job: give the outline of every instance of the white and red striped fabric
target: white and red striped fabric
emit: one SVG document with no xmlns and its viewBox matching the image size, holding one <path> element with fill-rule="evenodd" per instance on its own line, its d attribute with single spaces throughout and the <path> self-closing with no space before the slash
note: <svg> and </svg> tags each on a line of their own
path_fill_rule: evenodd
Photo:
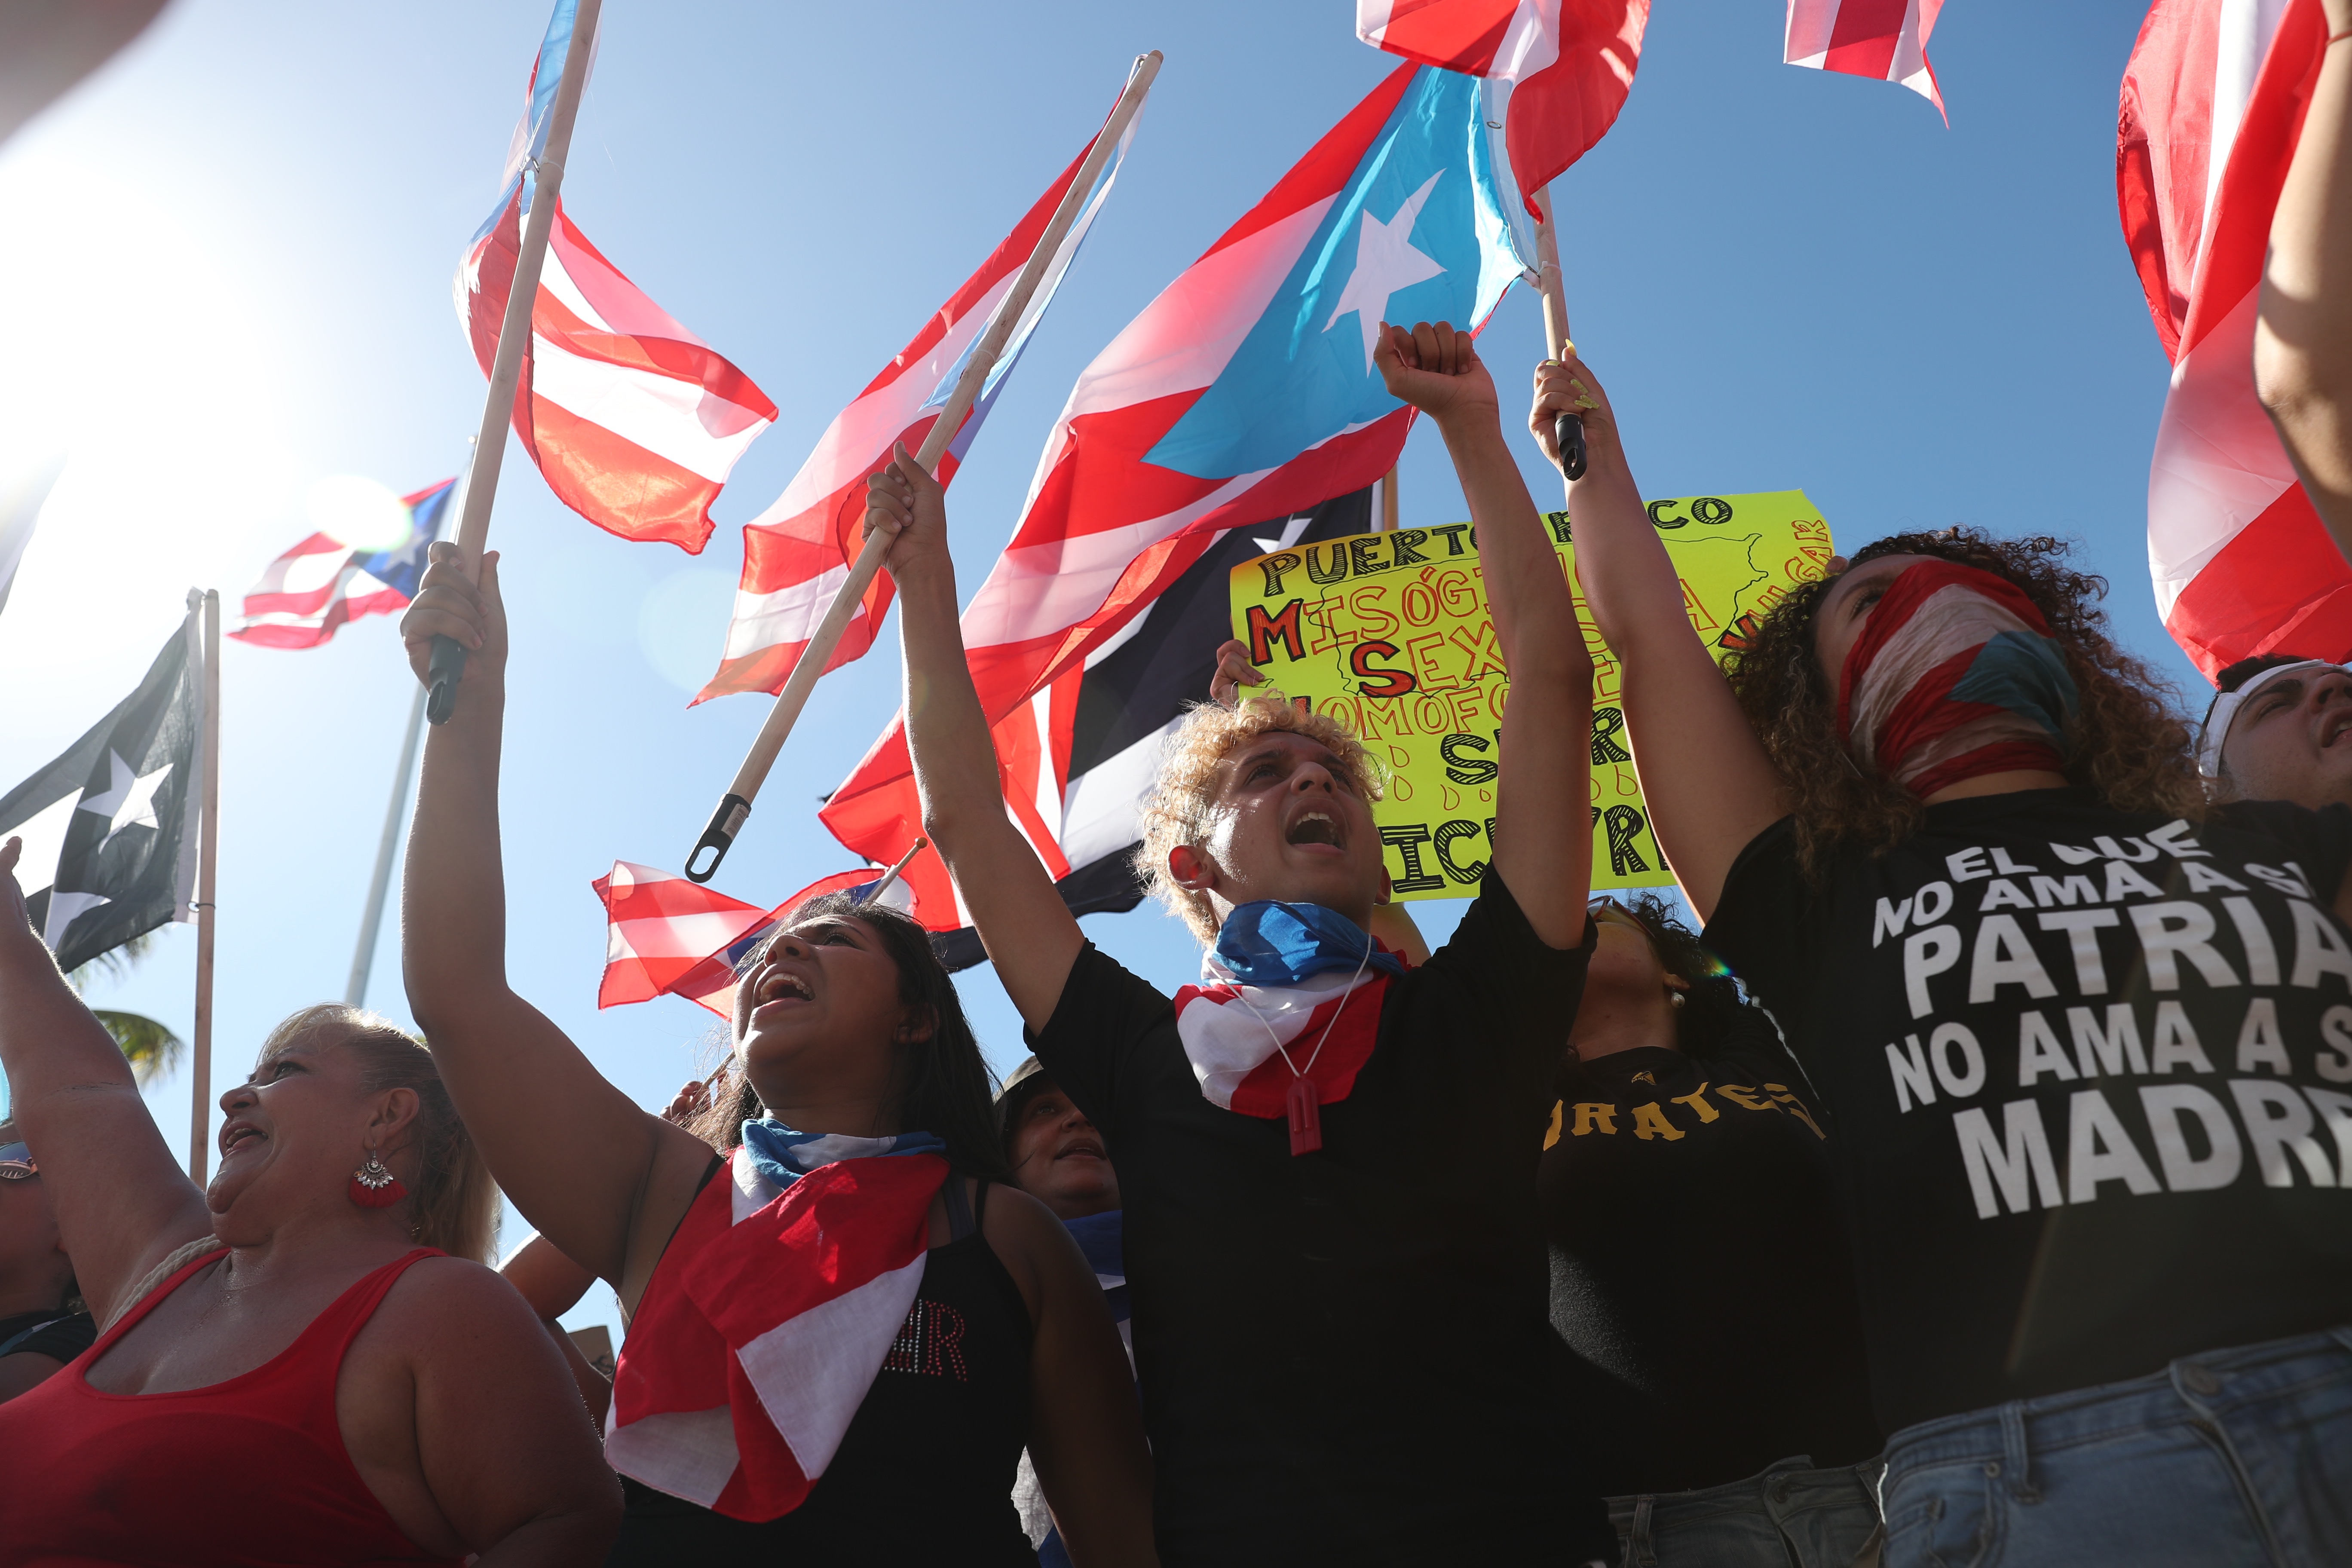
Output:
<svg viewBox="0 0 2352 1568">
<path fill-rule="evenodd" d="M 1368 354 L 1357 358 L 1358 305 L 1340 292 L 1362 270 L 1358 235 L 1412 222 L 1412 244 L 1443 259 L 1413 310 L 1475 327 L 1482 325 L 1522 267 L 1507 247 L 1500 193 L 1475 128 L 1475 95 L 1441 71 L 1405 64 L 1361 101 L 1084 370 L 1048 437 L 1015 532 L 961 617 L 971 669 L 991 725 L 1007 809 L 1056 882 L 1075 869 L 1062 843 L 1074 719 L 1088 667 L 1113 655 L 1163 594 L 1232 529 L 1307 512 L 1329 498 L 1366 488 L 1394 464 L 1414 412 L 1381 391 Z M 887 860 L 923 830 L 902 722 L 896 718 L 819 814 L 838 840 L 870 861 Z M 935 931 L 969 925 L 942 860 L 926 855 L 908 868 L 916 919 Z M 1294 422 L 1266 436 L 1294 408 L 1330 409 L 1332 386 L 1360 383 L 1378 395 L 1317 426 Z M 1459 193 L 1453 223 L 1407 218 L 1403 203 L 1422 201 L 1442 178 Z M 1199 426 L 1230 447 L 1171 452 Z M 1387 285 L 1381 300 L 1417 298 Z"/>
<path fill-rule="evenodd" d="M 2173 372 L 2149 473 L 2148 548 L 2155 598 L 2168 632 L 2209 677 L 2239 659 L 2279 649 L 2336 661 L 2352 656 L 2352 572 L 2320 522 L 2254 390 L 2252 345 L 2273 216 L 2326 48 L 2326 19 L 2318 0 L 2294 0 L 2284 8 L 2221 0 L 2157 0 L 2144 25 L 2123 81 L 2119 118 L 2118 194 L 2123 226 Z"/>
<path fill-rule="evenodd" d="M 747 376 L 654 303 L 592 246 L 565 215 L 559 199 L 531 320 L 531 335 L 513 415 L 514 428 L 557 497 L 593 523 L 627 540 L 668 542 L 698 554 L 714 526 L 708 513 L 737 458 L 776 417 L 775 406 Z M 490 373 L 516 266 L 524 219 L 537 189 L 531 173 L 544 148 L 548 121 L 573 26 L 577 0 L 558 0 L 527 89 L 525 110 L 510 146 L 499 203 L 463 256 L 455 286 L 458 316 L 484 374 Z"/>
<path fill-rule="evenodd" d="M 989 258 L 833 422 L 779 499 L 745 528 L 741 581 L 720 667 L 694 701 L 730 693 L 781 690 L 861 549 L 866 477 L 887 462 L 895 442 L 919 450 L 992 316 L 1037 246 L 1094 143 L 1091 139 Z M 937 468 L 940 483 L 950 484 L 1035 325 L 1041 320 L 1108 195 L 1136 127 L 1131 120 L 1118 151 L 1102 171 L 1035 290 L 1003 352 Z M 868 651 L 895 594 L 895 584 L 886 572 L 869 585 L 825 669 L 836 668 Z"/>
<path fill-rule="evenodd" d="M 1944 0 L 1789 0 L 1784 52 L 1785 64 L 1885 80 L 1908 88 L 1928 100 L 1949 124 L 1937 79 L 1926 50 Z"/>
<path fill-rule="evenodd" d="M 1629 95 L 1645 30 L 1650 0 L 1357 0 L 1357 35 L 1364 43 L 1424 64 L 1504 82 L 1511 87 L 1504 130 L 1508 158 L 1529 213 L 1538 213 L 1535 195 L 1607 133 Z"/>
<path fill-rule="evenodd" d="M 779 921 L 810 899 L 873 885 L 883 873 L 872 868 L 834 874 L 808 885 L 772 909 L 738 900 L 667 871 L 617 860 L 608 874 L 591 884 L 608 912 L 607 956 L 597 1000 L 599 1008 L 643 1002 L 661 994 L 677 994 L 731 1019 L 740 963 Z M 904 907 L 906 897 L 896 885 L 880 900 L 887 907 Z"/>
<path fill-rule="evenodd" d="M 271 562 L 243 598 L 241 622 L 226 635 L 257 646 L 299 650 L 325 644 L 348 621 L 372 615 L 398 613 L 411 602 L 422 577 L 430 543 L 439 536 L 456 482 L 453 478 L 401 499 L 411 517 L 408 539 L 383 551 L 357 550 L 327 533 L 315 532 Z"/>
<path fill-rule="evenodd" d="M 616 1367 L 605 1453 L 613 1468 L 646 1485 L 738 1520 L 763 1522 L 796 1509 L 824 1471 L 916 1302 L 925 1268 L 929 1207 L 950 1169 L 936 1153 L 836 1160 L 779 1189 L 758 1173 L 746 1149 L 736 1149 L 728 1182 L 710 1182 L 693 1204 L 648 1283 Z"/>
<path fill-rule="evenodd" d="M 1173 999 L 1180 1040 L 1206 1099 L 1223 1108 L 1254 1117 L 1279 1119 L 1286 1114 L 1286 1096 L 1295 1075 L 1315 1082 L 1320 1105 L 1344 1100 L 1377 1042 L 1380 1016 L 1390 975 L 1377 969 L 1359 973 L 1336 969 L 1310 977 L 1291 987 L 1238 984 L 1204 959 L 1204 984 L 1181 987 Z"/>
</svg>

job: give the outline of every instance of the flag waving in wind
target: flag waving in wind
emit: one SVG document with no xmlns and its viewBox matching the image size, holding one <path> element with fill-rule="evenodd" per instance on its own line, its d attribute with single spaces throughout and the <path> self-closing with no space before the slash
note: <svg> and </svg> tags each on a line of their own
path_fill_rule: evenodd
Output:
<svg viewBox="0 0 2352 1568">
<path fill-rule="evenodd" d="M 1948 122 L 1937 79 L 1925 52 L 1944 0 L 1789 0 L 1784 52 L 1785 64 L 1882 79 L 1906 86 L 1931 101 Z"/>
<path fill-rule="evenodd" d="M 401 499 L 410 514 L 409 536 L 383 550 L 355 549 L 322 531 L 314 533 L 273 561 L 244 598 L 242 621 L 226 635 L 257 646 L 303 649 L 326 643 L 349 620 L 402 610 L 412 601 L 424 571 L 428 545 L 440 535 L 456 482 L 453 478 Z"/>
<path fill-rule="evenodd" d="M 2327 46 L 2327 23 L 2318 0 L 2295 0 L 2284 10 L 2191 0 L 2157 0 L 2126 69 L 2119 118 L 2118 187 L 2123 226 L 2173 371 L 2150 467 L 2147 542 L 2155 596 L 2168 633 L 2209 677 L 2235 661 L 2275 649 L 2336 660 L 2352 653 L 2352 573 L 2322 524 L 2255 390 L 2252 358 L 2254 330 L 2272 222 Z"/>
<path fill-rule="evenodd" d="M 1480 111 L 1480 83 L 1457 73 L 1407 65 L 1390 75 L 1084 371 L 1050 435 L 1016 532 L 961 618 L 979 696 L 997 736 L 1007 801 L 1056 879 L 1070 870 L 1042 818 L 1067 785 L 1067 715 L 1055 710 L 1076 693 L 1060 679 L 1107 653 L 1161 593 L 1231 528 L 1294 514 L 1370 484 L 1395 463 L 1412 412 L 1388 394 L 1371 359 L 1380 321 L 1483 323 L 1522 268 L 1509 245 L 1506 199 Z M 820 815 L 838 839 L 870 860 L 887 860 L 922 830 L 903 731 L 895 721 Z M 935 931 L 961 924 L 943 867 L 929 857 L 908 868 L 919 918 Z"/>
<path fill-rule="evenodd" d="M 745 528 L 744 565 L 721 666 L 695 701 L 730 693 L 780 690 L 861 550 L 866 477 L 882 466 L 897 441 L 918 451 L 950 396 L 985 327 L 1035 249 L 1095 143 L 1091 140 L 981 267 L 831 424 L 778 500 Z M 949 484 L 1035 326 L 1042 318 L 1108 193 L 1136 127 L 1131 119 L 1115 153 L 1103 167 L 934 476 Z M 888 574 L 877 574 L 825 668 L 836 668 L 868 651 L 896 590 Z"/>
<path fill-rule="evenodd" d="M 1357 34 L 1363 42 L 1413 61 L 1493 80 L 1510 93 L 1504 117 L 1507 155 L 1528 211 L 1540 216 L 1536 195 L 1606 135 L 1628 97 L 1645 31 L 1650 0 L 1357 0 Z"/>
<path fill-rule="evenodd" d="M 742 451 L 777 416 L 774 405 L 746 375 L 655 304 L 589 243 L 559 203 L 531 317 L 531 335 L 513 415 L 514 428 L 557 497 L 590 521 L 625 539 L 667 542 L 698 553 L 713 529 L 708 511 Z M 492 367 L 553 101 L 572 29 L 577 0 L 559 0 L 530 79 L 525 114 L 515 133 L 499 203 L 466 250 L 456 282 L 457 313 L 485 375 Z"/>
</svg>

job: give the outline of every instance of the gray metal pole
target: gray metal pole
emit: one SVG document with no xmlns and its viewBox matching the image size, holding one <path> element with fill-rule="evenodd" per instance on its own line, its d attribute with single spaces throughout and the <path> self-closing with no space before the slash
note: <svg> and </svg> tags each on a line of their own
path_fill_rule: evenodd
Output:
<svg viewBox="0 0 2352 1568">
<path fill-rule="evenodd" d="M 399 838 L 425 721 L 427 689 L 420 683 L 415 693 L 389 805 L 344 998 L 347 1006 L 362 1006 Z"/>
</svg>

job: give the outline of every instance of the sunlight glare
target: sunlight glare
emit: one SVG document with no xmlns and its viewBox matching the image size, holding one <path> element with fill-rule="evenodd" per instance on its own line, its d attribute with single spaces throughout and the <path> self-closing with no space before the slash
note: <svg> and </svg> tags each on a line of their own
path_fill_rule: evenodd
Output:
<svg viewBox="0 0 2352 1568">
<path fill-rule="evenodd" d="M 376 480 L 355 475 L 332 475 L 315 481 L 305 493 L 304 512 L 312 528 L 355 550 L 381 551 L 394 549 L 408 541 L 412 526 L 410 511 L 395 492 Z"/>
</svg>

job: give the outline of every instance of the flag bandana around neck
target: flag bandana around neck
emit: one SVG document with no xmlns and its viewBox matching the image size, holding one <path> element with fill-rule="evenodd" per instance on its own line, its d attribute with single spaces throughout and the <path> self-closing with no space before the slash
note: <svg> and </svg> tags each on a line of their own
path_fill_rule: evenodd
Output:
<svg viewBox="0 0 2352 1568">
<path fill-rule="evenodd" d="M 1387 984 L 1406 967 L 1401 954 L 1381 945 L 1353 921 L 1324 906 L 1261 900 L 1239 906 L 1226 918 L 1214 948 L 1203 956 L 1203 984 L 1181 987 L 1173 1000 L 1180 1040 L 1207 1100 L 1242 1115 L 1288 1120 L 1294 1155 L 1320 1149 L 1319 1106 L 1345 1100 L 1375 1045 Z"/>
<path fill-rule="evenodd" d="M 875 1140 L 800 1132 L 771 1121 L 747 1123 L 725 1180 L 711 1180 L 695 1200 L 651 1278 L 616 1366 L 605 1453 L 614 1469 L 644 1484 L 740 1521 L 764 1522 L 797 1509 L 824 1473 L 917 1299 L 927 1257 L 929 1207 L 950 1172 L 940 1140 L 921 1131 Z"/>
<path fill-rule="evenodd" d="M 2078 693 L 2042 615 L 2021 589 L 1988 572 L 1948 561 L 1927 561 L 1908 568 L 1891 582 L 1843 664 L 1838 710 L 1840 734 L 1859 766 L 1881 772 L 1921 799 L 1962 780 L 1999 772 L 2031 769 L 2062 771 L 2072 750 L 2067 731 L 2079 708 Z"/>
</svg>

